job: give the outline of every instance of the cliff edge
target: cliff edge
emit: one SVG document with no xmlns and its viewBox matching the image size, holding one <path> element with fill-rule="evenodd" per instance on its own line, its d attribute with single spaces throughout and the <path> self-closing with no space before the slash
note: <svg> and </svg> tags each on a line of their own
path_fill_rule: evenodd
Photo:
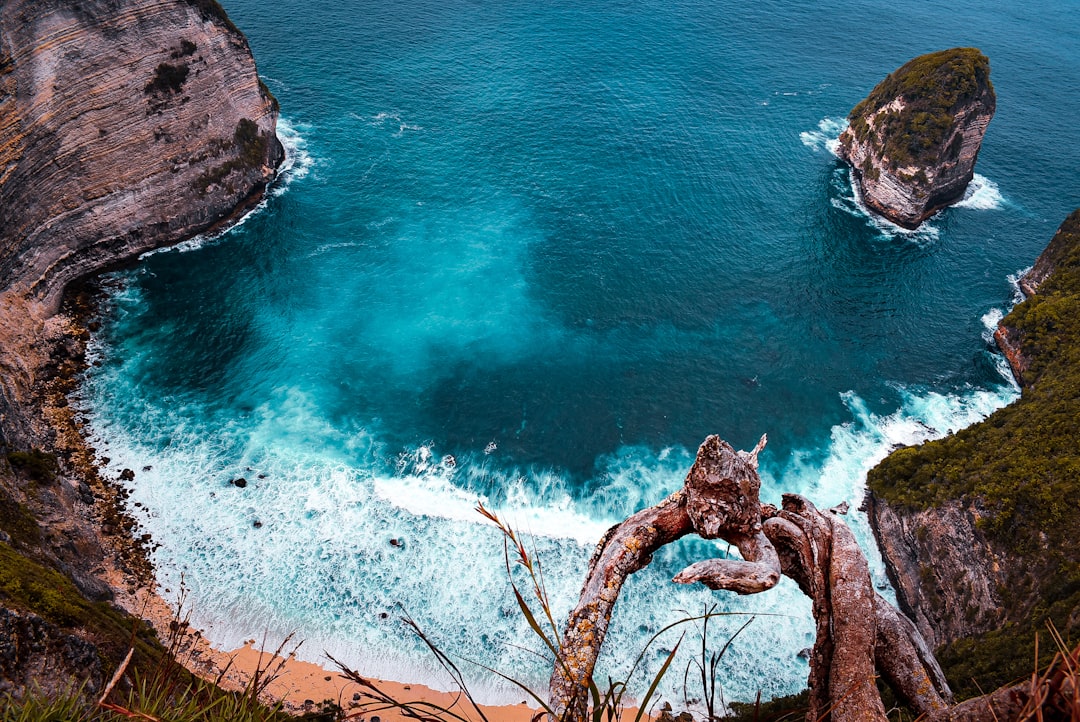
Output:
<svg viewBox="0 0 1080 722">
<path fill-rule="evenodd" d="M 888 76 L 848 114 L 849 126 L 840 136 L 839 155 L 851 166 L 859 196 L 867 207 L 902 227 L 913 229 L 938 210 L 961 199 L 973 175 L 983 136 L 996 108 L 996 97 L 990 79 L 989 60 L 976 48 L 957 48 L 918 56 Z"/>
<path fill-rule="evenodd" d="M 1029 297 L 1003 319 L 997 335 L 1023 384 L 1020 399 L 975 425 L 946 438 L 894 452 L 868 474 L 871 518 L 900 602 L 938 651 L 939 660 L 958 692 L 976 693 L 972 678 L 985 690 L 1030 673 L 1036 632 L 1043 633 L 1042 654 L 1054 651 L 1045 631 L 1050 623 L 1067 639 L 1080 633 L 1080 517 L 1076 501 L 1080 496 L 1080 406 L 1080 210 L 1076 210 L 1065 220 L 1042 255 L 1020 284 Z"/>
<path fill-rule="evenodd" d="M 277 102 L 259 80 L 249 45 L 215 0 L 1 0 L 0 5 L 0 695 L 37 687 L 49 693 L 86 680 L 88 692 L 103 684 L 102 674 L 120 660 L 136 629 L 141 650 L 136 666 L 163 653 L 149 630 L 112 606 L 110 599 L 136 609 L 135 595 L 151 576 L 136 525 L 123 511 L 122 490 L 97 474 L 94 455 L 79 433 L 83 421 L 66 400 L 85 364 L 86 314 L 93 305 L 85 292 L 71 292 L 74 282 L 219 225 L 258 202 L 284 156 L 276 136 Z"/>
</svg>

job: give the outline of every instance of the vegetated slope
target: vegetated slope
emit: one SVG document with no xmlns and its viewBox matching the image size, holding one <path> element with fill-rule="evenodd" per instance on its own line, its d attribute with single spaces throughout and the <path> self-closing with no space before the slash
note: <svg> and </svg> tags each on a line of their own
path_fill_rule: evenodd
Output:
<svg viewBox="0 0 1080 722">
<path fill-rule="evenodd" d="M 940 440 L 896 451 L 868 474 L 870 491 L 900 513 L 939 509 L 958 502 L 977 509 L 975 527 L 992 545 L 999 562 L 997 589 L 1002 605 L 1002 628 L 950 643 L 938 655 L 958 690 L 974 695 L 972 677 L 986 690 L 1031 671 L 1035 631 L 1043 631 L 1042 651 L 1053 651 L 1044 624 L 1050 620 L 1065 637 L 1080 630 L 1080 213 L 1078 209 L 1066 219 L 1028 277 L 1028 289 L 1037 292 L 1015 308 L 1001 323 L 1005 340 L 1018 350 L 1024 364 L 1022 398 L 978 424 Z M 947 582 L 933 579 L 934 550 L 920 550 L 930 584 Z M 943 557 L 952 551 L 939 549 Z"/>
</svg>

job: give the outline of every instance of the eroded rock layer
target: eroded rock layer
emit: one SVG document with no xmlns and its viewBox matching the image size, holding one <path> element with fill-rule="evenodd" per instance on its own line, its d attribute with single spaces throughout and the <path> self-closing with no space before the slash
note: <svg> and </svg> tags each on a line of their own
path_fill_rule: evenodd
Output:
<svg viewBox="0 0 1080 722">
<path fill-rule="evenodd" d="M 849 128 L 840 135 L 839 155 L 852 166 L 858 192 L 867 207 L 903 227 L 913 229 L 942 207 L 961 199 L 971 179 L 986 128 L 995 111 L 996 98 L 989 78 L 989 60 L 975 48 L 959 48 L 919 56 L 889 75 L 849 114 Z"/>
<path fill-rule="evenodd" d="M 229 215 L 268 183 L 283 154 L 275 135 L 276 103 L 260 84 L 248 44 L 213 3 L 176 0 L 6 0 L 0 4 L 0 290 L 18 290 L 54 309 L 66 283 L 136 254 L 189 237 Z"/>
</svg>

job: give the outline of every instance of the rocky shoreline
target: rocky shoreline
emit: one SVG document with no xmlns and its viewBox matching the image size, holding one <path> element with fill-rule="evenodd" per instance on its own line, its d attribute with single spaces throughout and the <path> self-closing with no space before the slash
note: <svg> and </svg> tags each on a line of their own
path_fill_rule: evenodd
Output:
<svg viewBox="0 0 1080 722">
<path fill-rule="evenodd" d="M 125 488 L 100 472 L 95 449 L 84 439 L 85 419 L 69 399 L 87 365 L 86 350 L 100 293 L 100 273 L 136 262 L 141 253 L 225 228 L 260 203 L 285 156 L 276 135 L 277 103 L 258 77 L 249 45 L 215 2 L 129 0 L 88 5 L 67 0 L 11 0 L 0 5 L 0 322 L 0 515 L 4 578 L 11 580 L 0 623 L 0 692 L 20 693 L 31 685 L 56 691 L 91 676 L 86 689 L 100 688 L 105 668 L 119 663 L 141 618 L 154 606 L 153 570 L 146 553 L 152 541 L 124 509 Z M 91 649 L 100 663 L 86 667 L 49 663 L 59 650 Z M 149 656 L 160 654 L 150 636 L 138 635 Z M 125 622 L 111 604 L 136 615 Z M 75 587 L 57 597 L 57 590 L 72 581 Z"/>
</svg>

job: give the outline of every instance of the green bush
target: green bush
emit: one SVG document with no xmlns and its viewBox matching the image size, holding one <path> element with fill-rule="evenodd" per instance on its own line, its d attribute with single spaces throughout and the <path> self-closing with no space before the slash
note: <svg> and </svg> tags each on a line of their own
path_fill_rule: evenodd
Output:
<svg viewBox="0 0 1080 722">
<path fill-rule="evenodd" d="M 59 469 L 56 455 L 34 448 L 28 451 L 9 452 L 6 458 L 13 469 L 23 474 L 30 479 L 42 483 L 52 483 L 56 478 Z"/>
<path fill-rule="evenodd" d="M 1080 490 L 1080 212 L 1075 210 L 1064 222 L 1039 261 L 1052 263 L 1054 271 L 1040 286 L 1037 294 L 1017 306 L 1002 322 L 1019 341 L 1029 365 L 1020 399 L 975 425 L 946 438 L 894 452 L 867 475 L 870 490 L 893 505 L 914 510 L 930 508 L 951 500 L 979 503 L 983 511 L 978 527 L 1008 556 L 1009 583 L 1003 588 L 1009 625 L 993 633 L 954 644 L 943 653 L 943 664 L 954 681 L 967 688 L 972 674 L 979 672 L 978 683 L 987 690 L 1024 671 L 1023 659 L 1030 674 L 1034 635 L 1051 619 L 1065 636 L 1080 632 Z"/>
<path fill-rule="evenodd" d="M 191 71 L 186 63 L 175 65 L 168 63 L 160 63 L 156 68 L 154 77 L 144 88 L 144 93 L 148 95 L 157 94 L 178 94 Z"/>
<path fill-rule="evenodd" d="M 904 107 L 903 111 L 888 111 L 877 116 L 871 144 L 887 158 L 891 168 L 934 161 L 945 152 L 959 152 L 959 148 L 943 148 L 959 108 L 986 92 L 993 101 L 994 93 L 989 76 L 989 60 L 976 48 L 955 48 L 920 56 L 908 62 L 876 86 L 870 94 L 850 112 L 849 122 L 857 139 L 863 142 L 870 133 L 866 117 L 899 97 L 903 97 Z"/>
</svg>

